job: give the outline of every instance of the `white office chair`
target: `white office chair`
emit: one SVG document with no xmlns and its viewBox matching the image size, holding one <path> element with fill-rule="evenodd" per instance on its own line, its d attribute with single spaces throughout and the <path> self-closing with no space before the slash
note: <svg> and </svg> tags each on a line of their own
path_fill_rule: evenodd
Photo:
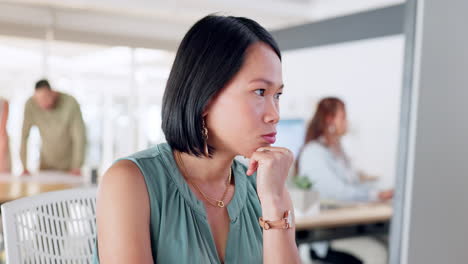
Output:
<svg viewBox="0 0 468 264">
<path fill-rule="evenodd" d="M 20 199 L 1 205 L 7 263 L 15 264 L 32 263 L 91 263 L 96 237 L 95 213 L 96 195 L 97 189 L 93 188 L 74 189 L 51 192 Z"/>
</svg>

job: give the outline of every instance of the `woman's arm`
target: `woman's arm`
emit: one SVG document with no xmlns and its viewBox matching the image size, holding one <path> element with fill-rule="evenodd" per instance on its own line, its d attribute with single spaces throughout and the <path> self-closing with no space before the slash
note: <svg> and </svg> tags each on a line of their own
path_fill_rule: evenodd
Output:
<svg viewBox="0 0 468 264">
<path fill-rule="evenodd" d="M 293 205 L 288 192 L 285 186 L 285 182 L 288 175 L 289 168 L 291 167 L 293 160 L 292 152 L 284 148 L 272 147 L 265 147 L 259 149 L 252 155 L 247 175 L 251 175 L 257 170 L 257 190 L 261 204 L 262 210 L 262 216 L 264 220 L 275 221 L 282 219 L 287 210 L 293 211 Z M 293 224 L 292 228 L 286 229 L 271 229 L 263 231 L 263 262 L 269 264 L 300 263 L 300 260 L 295 240 L 295 229 Z"/>
<path fill-rule="evenodd" d="M 0 133 L 2 133 L 6 134 L 7 128 L 7 123 L 9 112 L 9 105 L 8 101 L 5 100 L 3 104 L 2 114 L 0 122 Z"/>
<path fill-rule="evenodd" d="M 271 229 L 263 231 L 263 247 L 264 263 L 299 263 L 301 262 L 299 257 L 295 239 L 295 228 L 293 224 L 293 227 L 289 229 Z M 286 188 L 283 192 L 283 197 L 280 197 L 276 200 L 265 200 L 262 204 L 262 210 L 263 218 L 267 220 L 278 220 L 282 218 L 285 211 L 288 210 L 294 211 L 292 201 Z"/>
<path fill-rule="evenodd" d="M 97 202 L 98 249 L 99 254 L 100 264 L 107 264 L 130 263 L 153 264 L 153 259 L 151 249 L 150 232 L 149 228 L 150 216 L 150 204 L 145 182 L 142 174 L 135 163 L 127 160 L 122 160 L 113 165 L 104 175 L 99 187 Z"/>
<path fill-rule="evenodd" d="M 71 119 L 70 131 L 72 140 L 72 157 L 71 172 L 77 174 L 81 174 L 80 171 L 83 165 L 85 157 L 86 147 L 86 129 L 79 104 L 75 100 L 74 102 L 73 111 Z"/>
</svg>

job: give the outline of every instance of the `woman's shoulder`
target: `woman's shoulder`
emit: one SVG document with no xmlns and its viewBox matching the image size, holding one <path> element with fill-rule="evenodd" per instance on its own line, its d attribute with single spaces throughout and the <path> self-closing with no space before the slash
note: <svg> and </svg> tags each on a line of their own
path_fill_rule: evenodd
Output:
<svg viewBox="0 0 468 264">
<path fill-rule="evenodd" d="M 166 144 L 164 143 L 135 153 L 128 156 L 117 159 L 107 171 L 104 175 L 102 181 L 104 183 L 116 181 L 127 184 L 133 184 L 140 185 L 139 187 L 146 187 L 145 178 L 152 176 L 154 176 L 154 172 L 159 171 L 159 167 L 163 167 L 162 160 L 157 157 L 164 155 L 163 151 L 161 150 L 160 146 Z M 113 180 L 109 180 L 110 177 Z"/>
<path fill-rule="evenodd" d="M 139 181 L 143 179 L 142 173 L 136 163 L 130 160 L 120 159 L 111 166 L 104 174 L 100 182 L 100 187 L 104 187 L 113 188 L 112 186 L 119 187 L 118 185 L 123 185 L 120 187 L 136 187 L 137 189 L 145 186 L 140 183 L 144 183 L 144 181 Z"/>
<path fill-rule="evenodd" d="M 163 161 L 168 159 L 172 152 L 170 148 L 167 143 L 161 143 L 144 150 L 139 151 L 128 156 L 118 159 L 114 164 L 119 162 L 123 160 L 127 160 L 132 161 L 139 167 L 144 163 L 148 161 L 157 166 L 162 165 Z"/>
<path fill-rule="evenodd" d="M 315 153 L 319 154 L 320 153 L 324 153 L 328 152 L 328 150 L 322 143 L 317 140 L 313 140 L 304 145 L 303 152 L 306 153 Z"/>
<path fill-rule="evenodd" d="M 160 146 L 162 146 L 167 143 L 162 143 L 151 147 L 144 150 L 139 151 L 128 156 L 122 158 L 117 161 L 122 160 L 129 159 L 140 160 L 145 159 L 154 158 L 160 155 L 162 155 L 162 153 L 160 149 Z"/>
<path fill-rule="evenodd" d="M 170 182 L 169 178 L 173 178 L 173 175 L 177 169 L 173 156 L 171 147 L 166 143 L 162 143 L 149 148 L 119 159 L 114 164 L 114 165 L 124 161 L 133 163 L 134 167 L 138 168 L 140 173 L 145 180 L 149 188 L 161 188 L 165 188 L 166 184 Z"/>
<path fill-rule="evenodd" d="M 158 168 L 162 167 L 161 162 L 157 157 L 164 154 L 159 148 L 160 144 L 142 151 L 137 152 L 128 156 L 121 158 L 114 162 L 110 168 L 104 174 L 100 182 L 100 193 L 109 193 L 118 196 L 124 194 L 131 194 L 130 197 L 139 197 L 138 200 L 144 199 L 148 200 L 147 192 L 147 188 L 154 187 L 156 180 L 148 181 L 149 178 L 154 178 L 156 173 L 158 176 L 158 182 L 160 182 L 160 174 Z"/>
<path fill-rule="evenodd" d="M 134 162 L 127 160 L 120 160 L 112 165 L 104 174 L 101 179 L 99 185 L 99 190 L 98 199 L 105 203 L 113 201 L 115 202 L 115 199 L 121 200 L 122 199 L 128 201 L 126 202 L 147 200 L 147 196 L 145 194 L 146 185 L 142 174 L 137 166 Z"/>
</svg>

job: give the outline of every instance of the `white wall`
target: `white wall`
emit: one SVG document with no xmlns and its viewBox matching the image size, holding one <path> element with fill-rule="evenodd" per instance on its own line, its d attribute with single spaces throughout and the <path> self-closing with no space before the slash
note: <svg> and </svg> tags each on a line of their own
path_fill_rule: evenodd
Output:
<svg viewBox="0 0 468 264">
<path fill-rule="evenodd" d="M 371 174 L 381 176 L 380 187 L 392 187 L 394 182 L 399 125 L 400 98 L 402 79 L 404 39 L 402 35 L 320 47 L 283 52 L 283 76 L 285 88 L 281 104 L 282 118 L 302 118 L 308 121 L 314 113 L 317 101 L 326 96 L 338 96 L 346 102 L 350 123 L 350 133 L 344 140 L 345 146 L 357 167 Z"/>
</svg>

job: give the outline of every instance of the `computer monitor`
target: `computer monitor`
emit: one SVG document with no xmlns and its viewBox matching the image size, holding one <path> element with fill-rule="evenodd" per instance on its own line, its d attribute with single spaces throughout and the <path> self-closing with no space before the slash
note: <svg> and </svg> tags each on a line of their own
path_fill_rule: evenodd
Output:
<svg viewBox="0 0 468 264">
<path fill-rule="evenodd" d="M 272 146 L 284 147 L 288 148 L 294 153 L 294 157 L 296 158 L 304 142 L 305 133 L 306 125 L 304 120 L 300 119 L 284 119 L 279 121 L 277 125 L 277 131 L 276 142 Z"/>
</svg>

